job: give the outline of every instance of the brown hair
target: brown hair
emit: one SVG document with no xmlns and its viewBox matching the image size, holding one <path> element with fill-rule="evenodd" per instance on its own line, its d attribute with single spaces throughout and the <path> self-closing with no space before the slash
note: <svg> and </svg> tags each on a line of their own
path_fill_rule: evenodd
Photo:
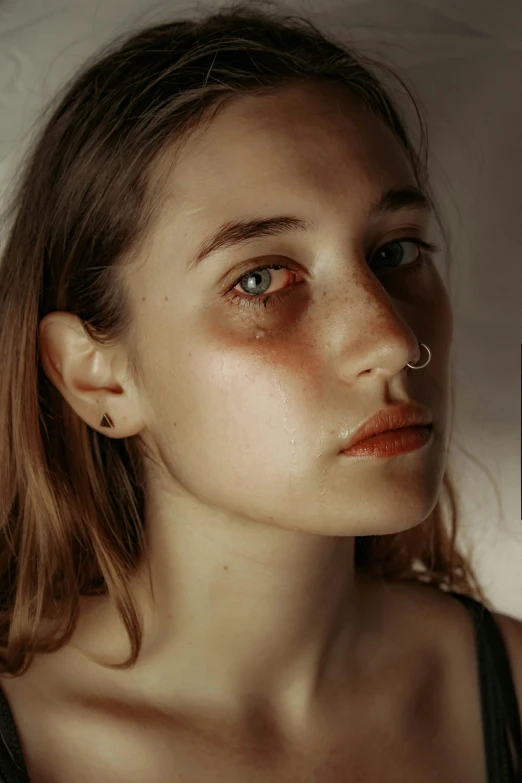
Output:
<svg viewBox="0 0 522 783">
<path fill-rule="evenodd" d="M 420 152 L 414 151 L 399 112 L 374 70 L 383 66 L 320 32 L 311 21 L 265 8 L 261 11 L 243 3 L 234 3 L 198 20 L 172 21 L 124 34 L 85 64 L 41 115 L 42 127 L 22 162 L 4 218 L 8 231 L 0 265 L 0 343 L 4 352 L 0 384 L 0 666 L 6 674 L 20 675 L 29 667 L 35 652 L 54 652 L 70 639 L 77 619 L 80 596 L 108 593 L 114 598 L 131 640 L 131 657 L 119 667 L 132 666 L 141 646 L 141 626 L 128 589 L 128 578 L 144 552 L 143 517 L 144 500 L 143 451 L 139 436 L 111 440 L 88 426 L 70 407 L 44 373 L 39 358 L 38 326 L 41 319 L 52 311 L 67 311 L 80 317 L 90 337 L 104 344 L 129 338 L 133 322 L 119 272 L 138 252 L 160 201 L 160 191 L 151 187 L 151 175 L 162 153 L 206 122 L 210 123 L 220 108 L 244 93 L 269 94 L 290 83 L 331 81 L 344 85 L 389 126 L 409 155 L 419 185 L 428 195 L 426 129 L 409 88 L 388 68 L 414 104 L 420 127 Z M 356 538 L 355 565 L 392 580 L 430 581 L 436 587 L 464 592 L 486 602 L 470 565 L 456 547 L 458 510 L 454 488 L 447 472 L 443 481 L 451 505 L 447 520 L 439 500 L 428 518 L 413 529 L 391 535 Z M 432 195 L 430 199 L 448 246 L 449 242 Z"/>
</svg>

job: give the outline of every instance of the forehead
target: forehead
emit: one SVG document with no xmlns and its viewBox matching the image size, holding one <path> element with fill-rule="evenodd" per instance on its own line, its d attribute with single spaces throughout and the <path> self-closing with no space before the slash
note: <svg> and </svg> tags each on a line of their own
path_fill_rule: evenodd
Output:
<svg viewBox="0 0 522 783">
<path fill-rule="evenodd" d="M 363 189 L 380 190 L 380 183 L 416 183 L 407 154 L 393 132 L 360 101 L 340 85 L 312 86 L 299 85 L 264 96 L 241 96 L 220 110 L 210 123 L 204 124 L 185 139 L 179 151 L 173 150 L 173 164 L 165 181 L 164 194 L 171 207 L 175 202 L 187 212 L 226 204 L 233 211 L 245 208 L 245 198 L 254 210 L 271 206 L 274 200 L 299 193 L 314 193 L 322 200 L 359 192 Z"/>
<path fill-rule="evenodd" d="M 159 157 L 149 182 L 157 200 L 154 217 L 147 233 L 157 257 L 167 263 L 173 252 L 183 261 L 175 267 L 190 269 L 223 228 L 229 226 L 235 235 L 234 224 L 281 216 L 294 216 L 320 228 L 326 237 L 339 225 L 367 227 L 371 209 L 388 189 L 417 184 L 407 155 L 393 132 L 360 101 L 337 84 L 318 89 L 306 85 L 278 91 L 270 95 L 255 95 L 236 98 Z M 370 219 L 376 228 L 385 217 L 384 213 Z"/>
</svg>

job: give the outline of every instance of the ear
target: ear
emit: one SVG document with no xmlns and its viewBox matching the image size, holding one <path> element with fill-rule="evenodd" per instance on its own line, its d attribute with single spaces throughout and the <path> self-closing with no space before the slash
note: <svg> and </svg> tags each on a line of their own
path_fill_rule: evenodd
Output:
<svg viewBox="0 0 522 783">
<path fill-rule="evenodd" d="M 91 427 L 110 437 L 120 438 L 135 435 L 144 428 L 145 422 L 141 408 L 139 392 L 127 366 L 127 358 L 122 348 L 103 346 L 93 341 L 77 316 L 70 313 L 57 311 L 46 315 L 39 323 L 40 360 L 45 373 L 74 411 Z M 114 424 L 114 428 L 99 427 L 104 414 L 108 414 Z"/>
</svg>

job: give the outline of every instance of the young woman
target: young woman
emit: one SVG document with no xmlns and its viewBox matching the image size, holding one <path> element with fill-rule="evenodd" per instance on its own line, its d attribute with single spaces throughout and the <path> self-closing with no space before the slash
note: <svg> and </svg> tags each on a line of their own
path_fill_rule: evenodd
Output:
<svg viewBox="0 0 522 783">
<path fill-rule="evenodd" d="M 3 354 L 0 384 L 1 686 L 1 780 L 10 783 L 200 782 L 345 783 L 356 781 L 511 783 L 522 778 L 519 708 L 522 686 L 522 622 L 492 611 L 456 541 L 458 515 L 447 465 L 452 419 L 451 350 L 453 326 L 449 295 L 434 259 L 446 236 L 429 184 L 422 148 L 415 152 L 399 112 L 370 62 L 301 19 L 236 5 L 194 21 L 173 21 L 127 35 L 96 56 L 58 95 L 25 162 L 6 218 L 9 229 L 0 267 L 0 332 Z M 451 515 L 442 512 L 442 489 L 448 493 Z"/>
</svg>

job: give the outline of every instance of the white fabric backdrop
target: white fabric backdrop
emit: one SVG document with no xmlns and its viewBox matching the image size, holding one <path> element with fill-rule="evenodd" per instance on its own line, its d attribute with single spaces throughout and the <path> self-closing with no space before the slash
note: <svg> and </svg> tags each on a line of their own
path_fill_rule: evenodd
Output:
<svg viewBox="0 0 522 783">
<path fill-rule="evenodd" d="M 522 3 L 518 0 L 410 0 L 312 0 L 295 2 L 284 7 L 307 14 L 321 26 L 360 44 L 370 54 L 384 55 L 414 89 L 428 120 L 432 174 L 453 237 L 455 262 L 451 292 L 455 315 L 454 361 L 457 387 L 456 440 L 480 460 L 497 484 L 501 506 L 485 472 L 454 447 L 450 456 L 458 477 L 463 513 L 462 543 L 474 546 L 474 562 L 487 594 L 498 610 L 522 618 L 521 416 L 522 270 L 518 232 L 521 223 L 522 129 Z M 0 185 L 4 193 L 37 112 L 86 57 L 111 37 L 138 22 L 149 25 L 173 16 L 190 17 L 194 9 L 218 7 L 219 3 L 198 4 L 141 0 L 0 0 Z"/>
</svg>

